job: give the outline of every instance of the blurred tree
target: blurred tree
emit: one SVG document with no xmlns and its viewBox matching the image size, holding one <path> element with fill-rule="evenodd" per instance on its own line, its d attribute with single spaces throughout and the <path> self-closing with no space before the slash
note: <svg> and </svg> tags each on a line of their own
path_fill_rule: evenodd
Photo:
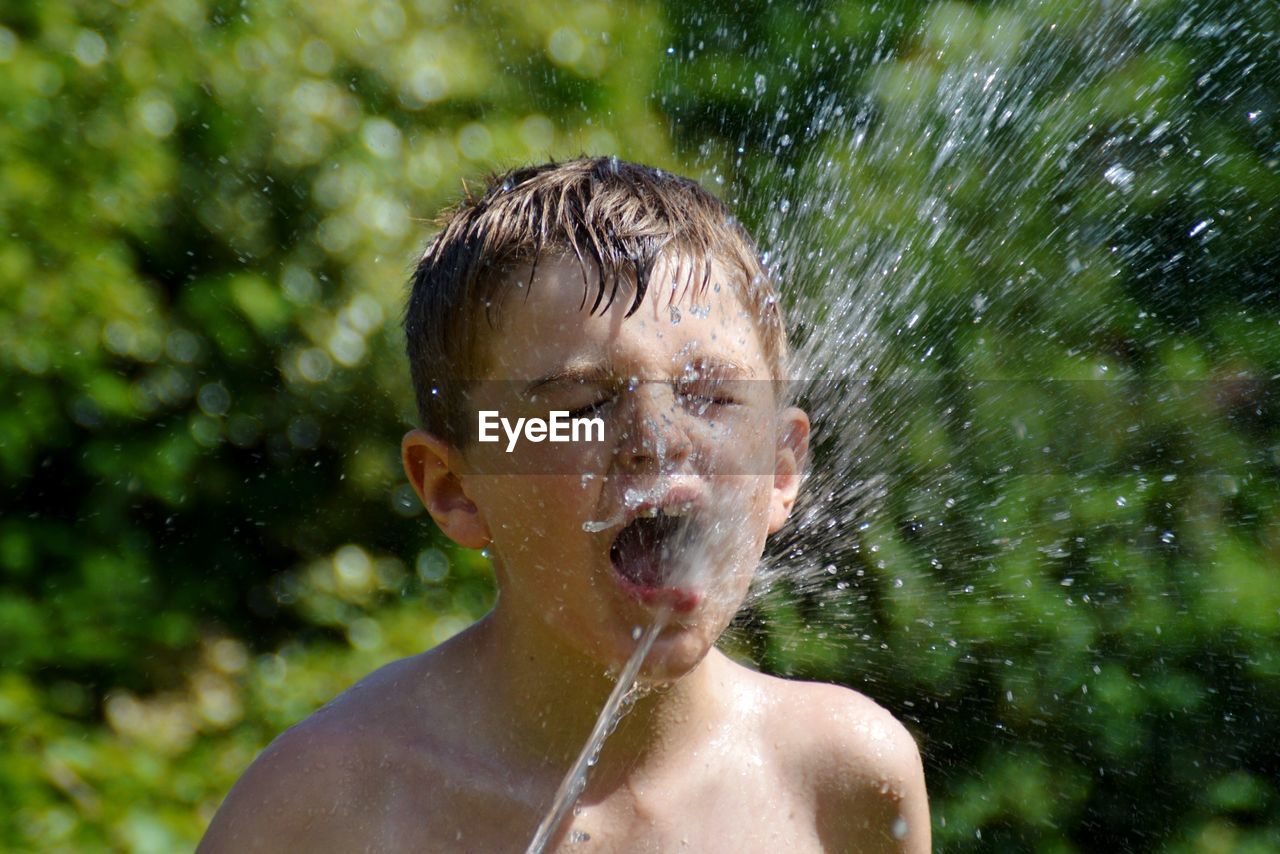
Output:
<svg viewBox="0 0 1280 854">
<path fill-rule="evenodd" d="M 256 748 L 356 675 L 348 664 L 331 675 L 290 673 L 291 690 L 263 712 L 226 680 L 248 665 L 191 670 L 196 649 L 234 650 L 233 659 L 280 647 L 328 649 L 334 642 L 387 656 L 429 646 L 482 612 L 492 592 L 485 562 L 437 543 L 399 470 L 397 439 L 413 419 L 397 321 L 410 262 L 429 234 L 422 220 L 453 200 L 461 183 L 487 170 L 591 149 L 673 166 L 662 121 L 646 101 L 663 27 L 655 9 L 637 5 L 617 13 L 594 3 L 492 3 L 455 8 L 433 3 L 269 4 L 167 2 L 26 4 L 0 12 L 0 229 L 1 390 L 14 404 L 0 414 L 0 462 L 9 484 L 0 502 L 0 649 L 6 677 L 0 692 L 0 718 L 24 728 L 7 737 L 1 846 L 114 844 L 169 849 L 198 835 L 210 809 Z M 246 715 L 215 775 L 191 778 L 174 802 L 165 791 L 192 751 Z M 125 770 L 121 779 L 154 792 L 151 800 L 114 785 L 120 750 L 140 738 L 148 768 Z M 425 611 L 419 635 L 392 644 L 385 613 Z M 103 737 L 80 745 L 84 728 Z"/>
<path fill-rule="evenodd" d="M 864 413 L 876 473 L 887 479 L 883 505 L 832 557 L 831 588 L 777 590 L 743 616 L 743 641 L 771 671 L 843 681 L 868 692 L 915 726 L 927 759 L 938 841 L 946 848 L 1267 850 L 1280 845 L 1280 515 L 1277 511 L 1280 212 L 1280 10 L 1261 0 L 1096 4 L 1058 0 L 684 4 L 354 2 L 327 5 L 137 0 L 126 5 L 13 3 L 0 12 L 0 391 L 13 403 L 0 413 L 0 619 L 0 847 L 172 849 L 193 843 L 229 785 L 269 738 L 379 663 L 443 640 L 484 610 L 493 591 L 484 559 L 438 541 L 400 477 L 395 442 L 413 417 L 397 326 L 404 278 L 434 213 L 484 170 L 579 153 L 614 153 L 692 174 L 729 196 L 789 284 L 801 355 L 822 358 L 821 334 L 854 323 L 879 361 Z M 811 384 L 809 406 L 838 425 L 855 391 Z M 862 473 L 837 442 L 819 447 L 816 466 L 850 479 Z M 866 319 L 841 314 L 830 295 L 854 281 Z"/>
</svg>

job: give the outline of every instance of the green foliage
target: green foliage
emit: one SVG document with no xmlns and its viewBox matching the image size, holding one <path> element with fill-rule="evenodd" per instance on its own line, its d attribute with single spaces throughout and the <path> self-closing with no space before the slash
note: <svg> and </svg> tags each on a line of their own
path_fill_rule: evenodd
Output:
<svg viewBox="0 0 1280 854">
<path fill-rule="evenodd" d="M 428 219 L 485 170 L 580 153 L 615 153 L 697 176 L 725 193 L 777 257 L 811 330 L 857 322 L 814 300 L 840 276 L 899 288 L 866 322 L 867 340 L 886 341 L 869 408 L 888 496 L 835 567 L 827 594 L 779 589 L 743 620 L 741 647 L 775 672 L 841 681 L 867 692 L 913 726 L 924 750 L 940 848 L 1264 850 L 1280 845 L 1280 481 L 1273 377 L 1280 375 L 1276 265 L 1280 260 L 1279 12 L 1268 2 L 1135 3 L 1130 14 L 1087 2 L 513 3 L 360 2 L 328 4 L 136 0 L 131 3 L 18 3 L 0 13 L 0 387 L 0 470 L 7 482 L 0 514 L 0 848 L 171 850 L 192 845 L 233 780 L 272 737 L 380 663 L 437 644 L 483 612 L 494 594 L 485 559 L 439 541 L 400 476 L 395 444 L 413 413 L 397 325 L 407 268 L 429 233 Z"/>
</svg>

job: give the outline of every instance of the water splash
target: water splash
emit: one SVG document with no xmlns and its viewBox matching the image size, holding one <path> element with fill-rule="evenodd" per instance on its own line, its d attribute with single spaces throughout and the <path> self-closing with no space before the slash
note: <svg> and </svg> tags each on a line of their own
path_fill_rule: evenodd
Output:
<svg viewBox="0 0 1280 854">
<path fill-rule="evenodd" d="M 588 520 L 583 523 L 582 530 L 588 533 L 598 533 L 617 526 L 624 522 L 629 514 L 647 502 L 658 502 L 671 488 L 669 483 L 665 479 L 657 482 L 647 489 L 629 488 L 625 490 L 622 505 L 613 515 L 601 520 Z"/>
<path fill-rule="evenodd" d="M 1154 203 L 1176 191 L 1170 157 L 1198 158 L 1209 167 L 1216 157 L 1193 146 L 1192 112 L 1165 90 L 1165 43 L 1221 37 L 1196 28 L 1196 14 L 1099 3 L 1052 16 L 1043 2 L 986 10 L 950 3 L 927 7 L 917 35 L 892 48 L 884 37 L 855 60 L 867 68 L 858 91 L 818 86 L 785 97 L 748 72 L 738 84 L 755 127 L 726 167 L 717 148 L 707 146 L 704 172 L 724 181 L 732 204 L 754 227 L 776 278 L 789 293 L 797 395 L 817 425 L 819 444 L 790 529 L 772 542 L 747 609 L 777 594 L 829 600 L 811 622 L 843 622 L 847 630 L 831 633 L 831 646 L 857 635 L 869 612 L 836 587 L 841 583 L 867 589 L 879 582 L 851 578 L 852 568 L 875 570 L 888 561 L 869 547 L 896 538 L 893 525 L 912 525 L 908 539 L 963 557 L 926 571 L 928 587 L 984 579 L 979 571 L 1020 542 L 973 524 L 981 496 L 1014 488 L 1021 478 L 1050 475 L 1062 452 L 1034 445 L 1029 419 L 1008 422 L 1009 443 L 992 440 L 1004 428 L 981 413 L 1009 410 L 1020 398 L 1058 412 L 1074 405 L 1068 382 L 1035 392 L 1025 383 L 1109 368 L 1088 349 L 1092 339 L 1153 334 L 1124 327 L 1128 302 L 1112 282 L 1155 249 L 1126 237 Z M 1080 341 L 1059 364 L 1000 365 L 1001 329 L 1025 329 L 1034 322 L 1048 339 Z M 792 77 L 806 64 L 823 80 L 840 46 L 814 29 L 812 48 L 785 59 Z M 1199 82 L 1191 97 L 1256 95 L 1256 86 L 1233 85 L 1221 70 Z M 1180 234 L 1200 240 L 1214 233 L 1212 217 L 1188 216 Z M 671 92 L 699 86 L 675 64 Z M 1107 288 L 1112 294 L 1089 302 L 1080 291 Z M 889 484 L 916 494 L 891 503 Z M 795 144 L 795 126 L 806 129 L 803 152 Z M 1188 258 L 1171 253 L 1170 268 L 1186 267 Z M 1243 64 L 1255 43 L 1222 68 Z M 1076 456 L 1057 471 L 1080 472 Z M 1146 93 L 1159 91 L 1163 99 L 1156 110 Z M 823 571 L 832 562 L 843 568 L 836 578 Z M 957 365 L 957 352 L 975 355 Z M 1022 200 L 1044 196 L 1038 207 Z"/>
<path fill-rule="evenodd" d="M 1274 428 L 1274 409 L 1256 389 L 1233 411 L 1200 405 L 1205 386 L 1237 363 L 1256 370 L 1273 364 L 1274 266 L 1256 246 L 1274 242 L 1273 176 L 1279 154 L 1273 123 L 1274 33 L 1255 4 L 1055 4 L 1029 0 L 1008 4 L 918 3 L 919 21 L 887 16 L 884 31 L 849 48 L 819 15 L 761 74 L 747 61 L 738 80 L 719 59 L 741 50 L 732 23 L 691 14 L 667 60 L 671 80 L 662 101 L 689 150 L 700 150 L 703 183 L 721 188 L 760 242 L 769 268 L 787 293 L 796 393 L 816 425 L 811 469 L 789 528 L 771 540 L 738 629 L 727 640 L 773 670 L 876 683 L 878 698 L 910 713 L 938 744 L 966 742 L 976 708 L 1005 739 L 1014 721 L 1050 714 L 1066 726 L 1104 712 L 1090 693 L 1097 651 L 1073 641 L 1117 624 L 1177 567 L 1179 596 L 1211 605 L 1216 594 L 1192 559 L 1229 545 L 1241 568 L 1265 560 L 1249 540 L 1259 523 L 1222 512 L 1273 457 L 1267 442 L 1234 438 L 1251 471 L 1217 472 L 1193 436 L 1213 419 L 1239 412 L 1260 434 Z M 730 130 L 709 141 L 706 115 L 681 112 L 683 90 L 714 91 Z M 1044 680 L 1034 658 L 1050 649 L 1064 658 L 1058 686 Z M 940 764 L 979 766 L 978 748 L 955 748 Z M 1215 653 L 1182 652 L 1185 672 L 1199 673 Z M 1160 370 L 1198 381 L 1184 389 L 1163 381 Z M 1274 513 L 1257 497 L 1248 513 Z"/>
</svg>

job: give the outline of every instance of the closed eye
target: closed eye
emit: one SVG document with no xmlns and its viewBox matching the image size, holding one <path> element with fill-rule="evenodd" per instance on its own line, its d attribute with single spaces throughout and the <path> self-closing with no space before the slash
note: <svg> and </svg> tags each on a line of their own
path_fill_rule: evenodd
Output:
<svg viewBox="0 0 1280 854">
<path fill-rule="evenodd" d="M 741 402 L 731 389 L 717 382 L 708 383 L 682 384 L 677 387 L 676 392 L 677 399 L 684 405 L 698 408 L 701 412 L 712 407 L 734 406 Z"/>
<path fill-rule="evenodd" d="M 608 395 L 595 400 L 588 404 L 569 411 L 569 415 L 570 419 L 591 418 L 600 415 L 607 410 L 616 399 L 615 395 Z"/>
</svg>

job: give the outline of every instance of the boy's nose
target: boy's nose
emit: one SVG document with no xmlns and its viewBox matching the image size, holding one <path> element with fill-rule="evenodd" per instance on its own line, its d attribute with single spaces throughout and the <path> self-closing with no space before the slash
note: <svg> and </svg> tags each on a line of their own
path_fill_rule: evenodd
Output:
<svg viewBox="0 0 1280 854">
<path fill-rule="evenodd" d="M 676 401 L 673 389 L 667 383 L 651 382 L 630 392 L 629 411 L 624 433 L 619 444 L 618 459 L 624 468 L 631 471 L 657 470 L 668 471 L 677 469 L 687 461 L 694 448 L 687 432 L 683 414 Z"/>
</svg>

